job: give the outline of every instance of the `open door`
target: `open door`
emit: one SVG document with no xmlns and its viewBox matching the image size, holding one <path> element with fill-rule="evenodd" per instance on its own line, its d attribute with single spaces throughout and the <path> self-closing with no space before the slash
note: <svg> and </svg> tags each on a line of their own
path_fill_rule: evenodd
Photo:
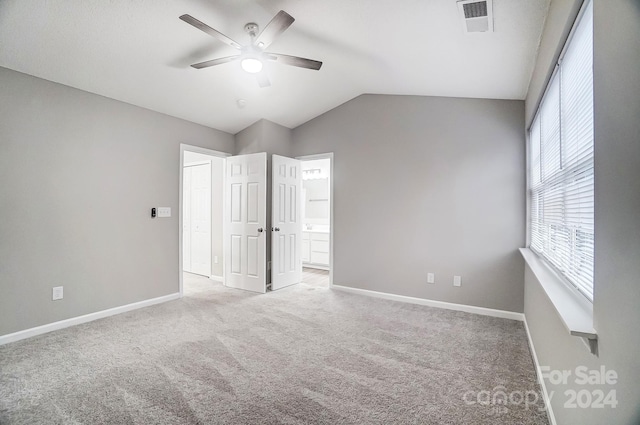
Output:
<svg viewBox="0 0 640 425">
<path fill-rule="evenodd" d="M 224 243 L 225 257 L 225 285 L 230 287 L 264 293 L 266 289 L 266 184 L 267 154 L 263 153 L 235 156 L 226 158 L 225 201 L 225 239 Z"/>
<path fill-rule="evenodd" d="M 273 290 L 302 282 L 302 261 L 301 257 L 302 229 L 302 178 L 301 161 L 273 154 L 272 159 L 272 251 L 272 270 L 271 281 Z"/>
</svg>

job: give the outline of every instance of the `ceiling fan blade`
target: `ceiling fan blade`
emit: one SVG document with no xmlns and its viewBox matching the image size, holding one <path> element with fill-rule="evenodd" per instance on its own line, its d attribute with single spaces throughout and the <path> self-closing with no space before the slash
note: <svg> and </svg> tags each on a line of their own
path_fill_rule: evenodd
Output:
<svg viewBox="0 0 640 425">
<path fill-rule="evenodd" d="M 267 24 L 254 43 L 263 49 L 267 48 L 275 39 L 278 36 L 286 30 L 295 20 L 291 15 L 282 10 Z"/>
<path fill-rule="evenodd" d="M 240 44 L 223 34 L 200 21 L 193 17 L 187 14 L 180 16 L 179 18 L 185 22 L 208 34 L 233 47 L 237 49 L 241 49 L 242 47 Z"/>
<path fill-rule="evenodd" d="M 226 63 L 236 60 L 240 58 L 240 55 L 235 55 L 233 56 L 220 58 L 194 64 L 191 65 L 191 67 L 198 69 L 206 68 L 209 67 Z"/>
<path fill-rule="evenodd" d="M 271 84 L 265 71 L 264 70 L 257 74 L 256 73 L 257 82 L 258 80 L 258 85 L 262 88 L 268 87 L 272 85 Z"/>
<path fill-rule="evenodd" d="M 266 53 L 265 55 L 268 60 L 274 61 L 288 65 L 304 68 L 315 70 L 319 70 L 322 66 L 322 62 L 314 60 L 293 56 L 286 55 L 282 54 L 272 53 Z"/>
</svg>

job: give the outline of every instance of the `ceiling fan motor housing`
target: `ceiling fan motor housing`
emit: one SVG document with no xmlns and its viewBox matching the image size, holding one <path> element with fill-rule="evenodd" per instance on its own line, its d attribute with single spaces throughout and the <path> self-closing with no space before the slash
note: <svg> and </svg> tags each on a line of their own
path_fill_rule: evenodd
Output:
<svg viewBox="0 0 640 425">
<path fill-rule="evenodd" d="M 244 27 L 245 32 L 249 34 L 252 39 L 255 38 L 258 33 L 259 28 L 258 24 L 251 22 L 247 23 Z"/>
</svg>

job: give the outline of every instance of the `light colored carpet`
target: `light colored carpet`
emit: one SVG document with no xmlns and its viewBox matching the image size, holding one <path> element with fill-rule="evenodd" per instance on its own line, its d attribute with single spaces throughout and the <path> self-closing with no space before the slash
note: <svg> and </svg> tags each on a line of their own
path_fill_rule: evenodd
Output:
<svg viewBox="0 0 640 425">
<path fill-rule="evenodd" d="M 306 271 L 306 283 L 263 295 L 228 289 L 218 283 L 191 275 L 185 279 L 186 296 L 182 299 L 39 336 L 0 347 L 0 424 L 349 424 L 548 424 L 541 402 L 527 406 L 517 398 L 528 391 L 539 391 L 522 323 L 513 321 L 382 300 L 330 290 L 319 272 Z"/>
</svg>

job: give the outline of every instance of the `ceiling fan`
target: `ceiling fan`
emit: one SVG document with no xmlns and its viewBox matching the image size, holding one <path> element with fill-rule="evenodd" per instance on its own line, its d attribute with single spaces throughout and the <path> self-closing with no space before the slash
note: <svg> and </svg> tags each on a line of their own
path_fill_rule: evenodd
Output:
<svg viewBox="0 0 640 425">
<path fill-rule="evenodd" d="M 270 87 L 270 82 L 263 68 L 264 61 L 273 61 L 287 65 L 316 70 L 321 68 L 323 62 L 304 58 L 265 51 L 279 35 L 283 33 L 295 20 L 291 15 L 281 10 L 276 15 L 258 35 L 259 26 L 251 21 L 243 27 L 252 40 L 248 45 L 243 46 L 230 38 L 193 17 L 187 14 L 178 17 L 183 21 L 233 47 L 241 51 L 237 55 L 210 60 L 190 65 L 194 68 L 200 69 L 239 60 L 243 69 L 248 72 L 256 74 L 259 87 Z"/>
</svg>

